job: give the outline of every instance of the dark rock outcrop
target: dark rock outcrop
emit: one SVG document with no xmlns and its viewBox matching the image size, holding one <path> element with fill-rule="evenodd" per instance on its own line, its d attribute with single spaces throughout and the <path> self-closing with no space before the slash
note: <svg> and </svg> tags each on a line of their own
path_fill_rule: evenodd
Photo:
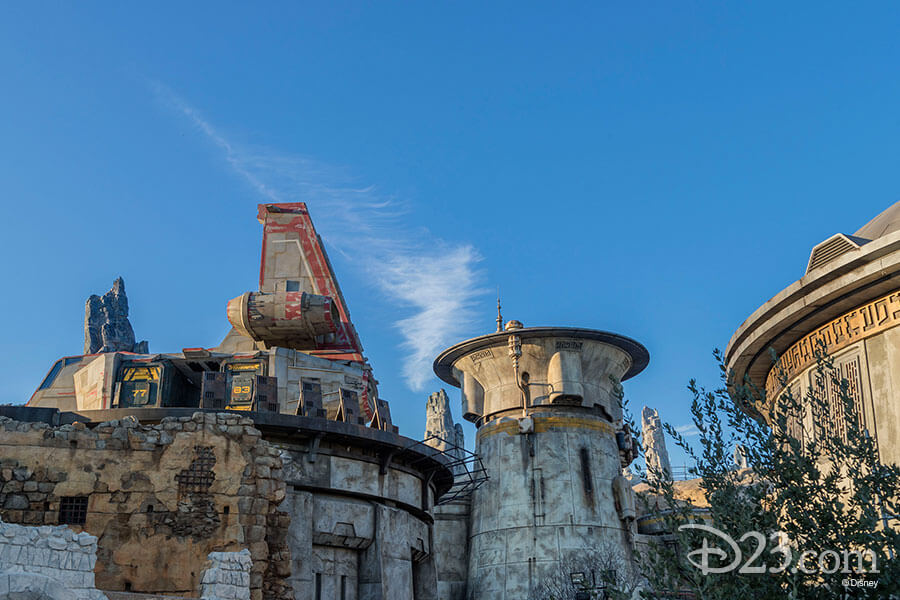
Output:
<svg viewBox="0 0 900 600">
<path fill-rule="evenodd" d="M 148 353 L 148 343 L 143 341 L 136 344 L 133 330 L 128 318 L 129 307 L 123 279 L 120 277 L 115 280 L 111 289 L 102 296 L 93 295 L 86 301 L 84 329 L 85 333 L 84 354 L 121 351 Z"/>
</svg>

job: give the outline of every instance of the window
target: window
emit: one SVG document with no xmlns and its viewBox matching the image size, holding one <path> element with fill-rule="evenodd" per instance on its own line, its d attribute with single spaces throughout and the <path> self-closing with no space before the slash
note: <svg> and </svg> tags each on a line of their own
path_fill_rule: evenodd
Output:
<svg viewBox="0 0 900 600">
<path fill-rule="evenodd" d="M 804 445 L 807 441 L 804 436 L 804 425 L 803 420 L 805 412 L 805 405 L 800 385 L 796 383 L 789 388 L 792 397 L 797 407 L 795 414 L 790 414 L 786 415 L 787 434 Z"/>
<path fill-rule="evenodd" d="M 50 371 L 41 384 L 38 389 L 40 390 L 49 388 L 53 383 L 63 366 L 62 360 L 58 360 L 53 366 Z"/>
<path fill-rule="evenodd" d="M 210 487 L 216 478 L 213 469 L 217 460 L 212 446 L 194 446 L 194 457 L 189 467 L 180 471 L 174 478 L 178 483 L 178 490 L 179 496 L 191 493 L 208 493 Z"/>
<path fill-rule="evenodd" d="M 286 280 L 286 292 L 300 292 L 300 282 L 293 280 Z"/>
<path fill-rule="evenodd" d="M 857 426 L 865 426 L 865 419 L 859 356 L 854 354 L 850 356 L 834 360 L 834 372 L 825 372 L 821 377 L 814 369 L 810 374 L 810 384 L 825 401 L 824 414 L 815 414 L 815 428 L 816 438 L 825 435 L 847 441 L 847 426 L 850 416 L 846 414 L 844 404 L 840 396 L 840 380 L 847 380 L 847 394 L 852 405 Z"/>
<path fill-rule="evenodd" d="M 73 497 L 62 497 L 60 501 L 60 506 L 58 520 L 58 524 L 72 524 L 81 525 L 85 524 L 86 520 L 88 500 L 88 496 L 77 496 Z"/>
</svg>

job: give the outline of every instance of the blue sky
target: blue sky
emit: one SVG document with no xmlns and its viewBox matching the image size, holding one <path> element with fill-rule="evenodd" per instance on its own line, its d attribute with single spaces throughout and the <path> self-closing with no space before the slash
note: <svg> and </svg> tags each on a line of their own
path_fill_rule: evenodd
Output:
<svg viewBox="0 0 900 600">
<path fill-rule="evenodd" d="M 0 4 L 0 195 L 5 217 L 0 224 L 3 387 L 0 402 L 25 402 L 56 357 L 80 353 L 84 300 L 124 276 L 136 334 L 158 352 L 218 343 L 227 330 L 225 301 L 256 286 L 260 239 L 255 204 L 275 199 L 307 201 L 328 247 L 358 330 L 402 434 L 421 437 L 425 397 L 441 385 L 427 370 L 434 350 L 494 328 L 494 289 L 501 287 L 505 316 L 532 325 L 571 325 L 610 330 L 634 337 L 650 349 L 651 366 L 625 387 L 632 404 L 657 406 L 663 419 L 679 426 L 689 422 L 687 379 L 717 383 L 711 354 L 757 306 L 802 275 L 811 246 L 838 231 L 852 232 L 898 198 L 900 134 L 900 15 L 895 4 L 779 3 L 566 3 L 265 3 L 43 3 Z"/>
</svg>

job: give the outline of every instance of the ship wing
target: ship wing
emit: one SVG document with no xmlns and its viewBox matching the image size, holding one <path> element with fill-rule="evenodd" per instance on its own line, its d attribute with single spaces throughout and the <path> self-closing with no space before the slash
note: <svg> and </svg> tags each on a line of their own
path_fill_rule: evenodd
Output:
<svg viewBox="0 0 900 600">
<path fill-rule="evenodd" d="M 304 202 L 283 204 L 259 204 L 258 209 L 258 218 L 264 229 L 261 255 L 259 292 L 301 292 L 330 297 L 336 305 L 339 319 L 334 332 L 312 350 L 305 351 L 310 354 L 336 360 L 347 360 L 365 363 L 362 346 L 350 316 L 349 311 L 321 238 L 316 231 Z M 253 346 L 252 341 L 232 329 L 219 348 Z"/>
</svg>

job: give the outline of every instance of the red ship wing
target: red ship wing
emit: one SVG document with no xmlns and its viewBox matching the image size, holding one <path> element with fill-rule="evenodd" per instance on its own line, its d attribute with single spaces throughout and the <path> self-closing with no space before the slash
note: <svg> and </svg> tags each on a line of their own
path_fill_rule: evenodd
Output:
<svg viewBox="0 0 900 600">
<path fill-rule="evenodd" d="M 349 310 L 343 296 L 321 239 L 317 233 L 304 203 L 285 204 L 260 204 L 258 217 L 264 228 L 259 290 L 263 292 L 287 291 L 292 292 L 304 292 L 331 297 L 336 304 L 340 318 L 333 340 L 321 344 L 309 353 L 331 359 L 364 362 L 362 345 L 350 318 Z"/>
</svg>

